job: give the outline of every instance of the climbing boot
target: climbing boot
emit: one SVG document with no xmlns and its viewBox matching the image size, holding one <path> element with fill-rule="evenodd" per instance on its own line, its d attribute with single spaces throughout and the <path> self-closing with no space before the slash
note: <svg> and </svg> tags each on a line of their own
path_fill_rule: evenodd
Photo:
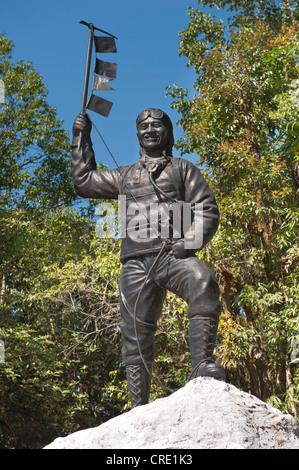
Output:
<svg viewBox="0 0 299 470">
<path fill-rule="evenodd" d="M 150 391 L 152 375 L 152 365 L 147 365 L 147 369 L 144 365 L 126 365 L 126 374 L 128 385 L 131 402 L 131 408 L 138 406 L 143 405 L 148 403 Z"/>
<path fill-rule="evenodd" d="M 189 335 L 189 342 L 191 357 L 192 372 L 188 380 L 189 381 L 197 377 L 204 376 L 212 377 L 216 379 L 225 381 L 225 371 L 223 367 L 215 362 L 213 358 L 213 353 L 215 345 L 219 320 L 219 314 L 213 313 L 209 314 L 198 314 L 190 318 Z"/>
</svg>

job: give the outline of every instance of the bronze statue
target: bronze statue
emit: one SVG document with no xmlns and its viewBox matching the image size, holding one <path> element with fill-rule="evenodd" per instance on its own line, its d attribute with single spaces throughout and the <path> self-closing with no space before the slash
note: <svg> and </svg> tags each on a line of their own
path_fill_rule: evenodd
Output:
<svg viewBox="0 0 299 470">
<path fill-rule="evenodd" d="M 195 254 L 211 240 L 217 230 L 219 221 L 219 213 L 213 193 L 198 168 L 188 160 L 172 157 L 173 137 L 173 128 L 169 117 L 162 110 L 149 108 L 139 114 L 136 121 L 138 138 L 140 145 L 140 158 L 135 164 L 110 170 L 97 171 L 90 135 L 92 124 L 87 114 L 80 114 L 76 119 L 73 127 L 72 174 L 75 190 L 81 196 L 86 198 L 117 199 L 120 194 L 126 197 L 126 216 L 127 228 L 132 222 L 134 211 L 128 209 L 131 204 L 139 204 L 146 210 L 158 204 L 176 204 L 182 207 L 187 203 L 194 207 L 198 203 L 202 209 L 201 223 L 197 230 L 201 231 L 200 242 L 189 247 L 182 228 L 179 234 L 173 230 L 173 218 L 169 217 L 170 230 L 167 237 L 163 237 L 160 225 L 156 234 L 151 233 L 151 237 L 141 236 L 130 236 L 129 230 L 123 239 L 120 256 L 122 269 L 119 287 L 120 295 L 122 345 L 122 357 L 125 365 L 132 407 L 148 403 L 154 359 L 154 338 L 166 291 L 171 291 L 186 301 L 188 305 L 187 313 L 190 320 L 189 337 L 192 370 L 189 380 L 199 376 L 208 376 L 225 381 L 225 369 L 213 360 L 213 354 L 221 309 L 218 284 L 213 273 Z M 194 230 L 194 222 L 192 218 L 189 232 Z M 146 229 L 150 228 L 150 222 L 147 218 Z"/>
</svg>

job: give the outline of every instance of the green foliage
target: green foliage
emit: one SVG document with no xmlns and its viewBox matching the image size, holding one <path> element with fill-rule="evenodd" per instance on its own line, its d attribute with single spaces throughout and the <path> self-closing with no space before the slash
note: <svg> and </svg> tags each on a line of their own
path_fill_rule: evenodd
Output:
<svg viewBox="0 0 299 470">
<path fill-rule="evenodd" d="M 297 132 L 298 112 L 298 24 L 296 20 L 299 7 L 293 2 L 228 1 L 204 2 L 199 3 L 235 11 L 227 26 L 197 9 L 189 9 L 190 23 L 187 29 L 181 32 L 180 53 L 187 57 L 197 73 L 194 96 L 189 99 L 189 91 L 175 85 L 167 88 L 167 94 L 173 98 L 172 106 L 181 113 L 180 123 L 184 132 L 176 145 L 184 153 L 195 152 L 199 154 L 199 164 L 214 190 L 219 206 L 221 217 L 220 227 L 213 241 L 200 256 L 211 266 L 219 280 L 223 306 L 223 314 L 219 332 L 218 358 L 227 368 L 229 380 L 236 385 L 298 416 L 298 401 L 294 398 L 298 392 L 298 367 L 290 363 L 290 347 L 293 340 L 299 336 L 298 307 L 298 227 L 299 223 L 298 200 L 298 136 Z"/>
<path fill-rule="evenodd" d="M 158 380 L 153 382 L 150 399 L 153 400 L 160 397 L 169 395 L 170 391 L 176 390 L 186 383 L 191 371 L 191 362 L 188 344 L 188 330 L 189 322 L 186 316 L 186 303 L 168 291 L 166 298 L 156 337 L 156 356 L 153 374 Z"/>
<path fill-rule="evenodd" d="M 29 62 L 20 61 L 16 63 L 11 62 L 12 43 L 2 35 L 0 39 L 0 75 L 5 87 L 5 100 L 0 109 L 0 119 L 1 139 L 0 143 L 1 161 L 1 177 L 0 181 L 1 195 L 1 207 L 6 206 L 14 210 L 22 203 L 27 207 L 41 204 L 45 207 L 52 206 L 64 202 L 74 200 L 75 194 L 69 179 L 69 155 L 70 145 L 67 134 L 61 127 L 61 121 L 56 119 L 56 111 L 46 103 L 47 90 L 40 76 Z"/>
</svg>

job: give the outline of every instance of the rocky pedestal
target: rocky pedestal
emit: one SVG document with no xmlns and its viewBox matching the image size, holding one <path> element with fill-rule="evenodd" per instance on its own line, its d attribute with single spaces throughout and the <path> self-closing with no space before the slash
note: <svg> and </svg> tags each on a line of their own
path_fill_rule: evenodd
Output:
<svg viewBox="0 0 299 470">
<path fill-rule="evenodd" d="M 135 408 L 97 427 L 76 432 L 66 437 L 59 437 L 44 449 L 299 449 L 299 426 L 295 419 L 266 404 L 252 395 L 241 391 L 232 385 L 209 378 L 196 378 L 168 397 L 156 400 L 152 403 Z"/>
</svg>

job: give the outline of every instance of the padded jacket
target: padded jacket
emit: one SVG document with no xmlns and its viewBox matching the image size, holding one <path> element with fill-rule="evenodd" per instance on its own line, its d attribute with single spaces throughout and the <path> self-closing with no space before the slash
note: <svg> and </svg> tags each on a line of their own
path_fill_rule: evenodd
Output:
<svg viewBox="0 0 299 470">
<path fill-rule="evenodd" d="M 169 205 L 169 199 L 189 203 L 193 210 L 196 204 L 201 204 L 200 226 L 196 226 L 193 219 L 191 229 L 201 230 L 200 241 L 193 248 L 192 253 L 203 248 L 212 238 L 217 230 L 219 222 L 219 213 L 214 194 L 198 168 L 191 161 L 170 156 L 154 175 L 155 187 L 151 182 L 149 172 L 142 158 L 132 165 L 101 171 L 97 170 L 95 158 L 90 137 L 84 136 L 73 138 L 72 153 L 72 164 L 71 168 L 74 187 L 78 195 L 85 198 L 100 199 L 117 199 L 122 195 L 123 207 L 122 216 L 125 220 L 122 236 L 122 244 L 120 256 L 121 263 L 130 258 L 160 251 L 163 239 L 167 238 L 173 241 L 179 238 L 184 239 L 183 228 L 180 233 L 171 229 L 165 236 L 161 235 L 161 226 L 156 225 L 153 231 L 151 222 L 155 219 L 155 213 L 162 203 Z M 134 231 L 137 223 L 139 236 Z M 134 232 L 134 236 L 130 236 L 130 230 Z M 144 235 L 146 230 L 149 236 Z M 148 229 L 152 229 L 149 234 Z M 160 188 L 162 192 L 156 189 Z"/>
</svg>

